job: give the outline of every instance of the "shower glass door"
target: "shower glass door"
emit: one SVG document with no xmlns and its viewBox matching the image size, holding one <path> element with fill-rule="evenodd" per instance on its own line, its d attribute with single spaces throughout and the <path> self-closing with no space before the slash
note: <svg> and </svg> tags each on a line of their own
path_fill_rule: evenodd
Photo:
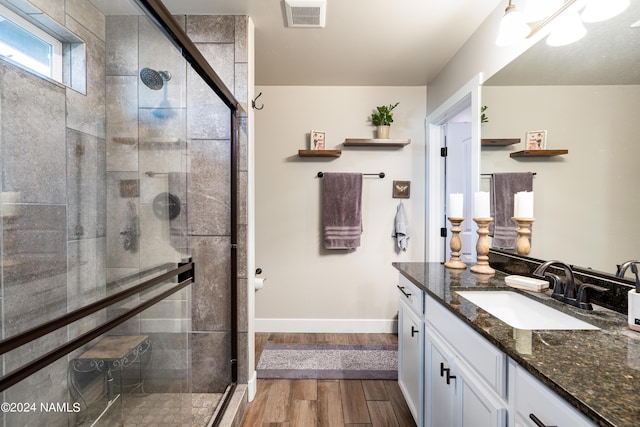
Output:
<svg viewBox="0 0 640 427">
<path fill-rule="evenodd" d="M 230 109 L 184 58 L 182 53 L 135 1 L 83 0 L 58 9 L 57 2 L 41 2 L 40 11 L 30 5 L 23 15 L 39 17 L 39 23 L 62 39 L 65 55 L 62 83 L 29 70 L 7 57 L 0 56 L 0 140 L 1 294 L 3 401 L 13 405 L 2 411 L 1 425 L 160 425 L 206 425 L 234 379 L 232 363 L 235 268 L 231 249 L 235 244 L 232 202 L 234 128 Z M 199 26 L 200 17 L 177 16 L 176 23 L 202 38 L 212 28 Z M 220 62 L 216 45 L 201 45 L 210 63 Z M 45 331 L 36 339 L 14 344 L 10 341 L 32 330 Z M 193 284 L 185 278 L 192 270 L 173 273 L 195 263 Z M 70 315 L 94 306 L 91 311 L 69 320 Z M 34 367 L 27 376 L 17 374 L 26 366 Z M 70 343 L 82 343 L 65 352 Z"/>
</svg>

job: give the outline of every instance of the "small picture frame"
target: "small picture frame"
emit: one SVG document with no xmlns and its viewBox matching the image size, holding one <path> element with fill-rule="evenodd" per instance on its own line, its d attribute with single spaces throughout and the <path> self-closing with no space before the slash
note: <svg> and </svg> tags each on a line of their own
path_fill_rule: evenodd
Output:
<svg viewBox="0 0 640 427">
<path fill-rule="evenodd" d="M 406 199 L 410 198 L 410 185 L 411 185 L 410 181 L 393 181 L 393 198 L 404 198 Z"/>
<path fill-rule="evenodd" d="M 526 135 L 525 146 L 525 150 L 542 150 L 546 149 L 547 131 L 545 130 L 537 130 L 535 131 L 528 131 Z"/>
<path fill-rule="evenodd" d="M 310 133 L 310 150 L 325 150 L 325 131 L 311 130 Z"/>
</svg>

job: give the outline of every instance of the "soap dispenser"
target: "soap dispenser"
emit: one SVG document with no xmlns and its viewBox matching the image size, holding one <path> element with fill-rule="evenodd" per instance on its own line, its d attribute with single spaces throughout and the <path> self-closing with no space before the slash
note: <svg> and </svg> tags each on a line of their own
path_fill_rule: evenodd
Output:
<svg viewBox="0 0 640 427">
<path fill-rule="evenodd" d="M 633 330 L 640 331 L 640 278 L 638 272 L 638 268 L 636 263 L 633 263 L 630 267 L 635 276 L 635 289 L 630 290 L 628 294 L 628 327 Z"/>
</svg>

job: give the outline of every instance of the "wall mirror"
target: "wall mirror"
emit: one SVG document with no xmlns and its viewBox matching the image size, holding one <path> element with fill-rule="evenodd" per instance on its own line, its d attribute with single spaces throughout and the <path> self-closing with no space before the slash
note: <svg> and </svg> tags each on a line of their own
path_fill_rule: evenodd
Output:
<svg viewBox="0 0 640 427">
<path fill-rule="evenodd" d="M 605 22 L 584 24 L 589 33 L 581 40 L 568 46 L 550 47 L 543 39 L 485 82 L 482 89 L 482 104 L 487 106 L 488 123 L 482 124 L 482 139 L 519 138 L 521 142 L 506 146 L 483 146 L 481 158 L 481 188 L 489 189 L 488 175 L 497 172 L 535 172 L 534 182 L 535 202 L 530 257 L 542 259 L 558 259 L 580 267 L 616 274 L 616 265 L 630 259 L 640 259 L 640 193 L 636 190 L 640 184 L 640 2 L 635 1 L 620 15 Z M 510 157 L 510 153 L 525 149 L 525 133 L 534 130 L 547 130 L 547 149 L 568 149 L 568 154 L 559 156 L 518 158 Z"/>
</svg>

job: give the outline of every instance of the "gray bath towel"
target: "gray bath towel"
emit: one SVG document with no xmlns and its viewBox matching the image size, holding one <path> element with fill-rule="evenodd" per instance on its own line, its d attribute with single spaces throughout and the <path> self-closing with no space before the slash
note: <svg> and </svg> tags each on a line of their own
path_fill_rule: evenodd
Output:
<svg viewBox="0 0 640 427">
<path fill-rule="evenodd" d="M 516 229 L 516 225 L 512 219 L 514 212 L 514 197 L 515 193 L 523 191 L 532 191 L 533 181 L 533 175 L 530 171 L 523 173 L 494 173 L 491 182 L 491 213 L 494 221 L 489 227 L 489 232 L 493 237 L 492 247 L 497 248 L 512 249 L 515 245 L 515 241 L 517 237 Z"/>
<path fill-rule="evenodd" d="M 325 249 L 353 249 L 360 246 L 360 241 L 362 230 L 361 202 L 362 198 L 362 173 L 325 173 L 323 178 L 322 205 L 322 224 L 324 245 Z"/>
</svg>

